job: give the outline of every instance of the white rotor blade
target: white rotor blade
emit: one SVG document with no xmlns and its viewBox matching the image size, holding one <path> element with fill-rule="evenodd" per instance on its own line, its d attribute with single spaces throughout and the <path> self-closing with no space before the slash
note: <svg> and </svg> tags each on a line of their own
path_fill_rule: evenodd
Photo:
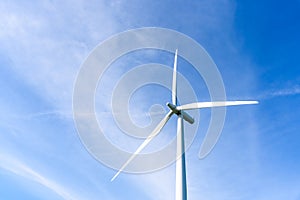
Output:
<svg viewBox="0 0 300 200">
<path fill-rule="evenodd" d="M 161 130 L 170 118 L 174 112 L 170 111 L 169 112 L 161 121 L 152 132 L 146 139 L 139 147 L 131 156 L 123 165 L 119 170 L 114 176 L 111 180 L 112 181 L 118 176 L 131 161 L 145 148 L 148 144 Z"/>
<path fill-rule="evenodd" d="M 176 101 L 177 91 L 177 57 L 178 49 L 176 49 L 175 54 L 174 62 L 173 71 L 172 87 L 172 104 L 177 105 L 177 99 Z"/>
<path fill-rule="evenodd" d="M 230 106 L 241 105 L 254 104 L 258 104 L 258 101 L 219 101 L 215 102 L 200 102 L 188 104 L 182 105 L 177 107 L 177 109 L 182 110 L 187 110 L 201 108 L 208 108 L 215 107 Z"/>
</svg>

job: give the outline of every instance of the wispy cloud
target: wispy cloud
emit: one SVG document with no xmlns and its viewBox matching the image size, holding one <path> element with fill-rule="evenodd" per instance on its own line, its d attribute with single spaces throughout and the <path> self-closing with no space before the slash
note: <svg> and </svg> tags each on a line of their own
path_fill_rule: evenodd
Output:
<svg viewBox="0 0 300 200">
<path fill-rule="evenodd" d="M 36 182 L 40 184 L 49 189 L 58 195 L 68 200 L 77 200 L 84 199 L 78 193 L 77 195 L 75 191 L 72 191 L 47 177 L 23 163 L 14 159 L 11 155 L 6 155 L 0 154 L 0 167 L 15 174 L 16 175 L 23 177 Z"/>
<path fill-rule="evenodd" d="M 292 88 L 277 90 L 274 91 L 269 94 L 271 96 L 284 96 L 295 95 L 300 94 L 300 86 L 298 85 Z"/>
<path fill-rule="evenodd" d="M 288 96 L 296 95 L 300 94 L 300 85 L 296 85 L 288 88 L 279 89 L 275 89 L 267 91 L 263 94 L 259 96 L 259 97 L 263 99 L 267 99 L 275 97 L 279 97 Z"/>
<path fill-rule="evenodd" d="M 51 103 L 57 108 L 70 109 L 74 81 L 80 65 L 91 50 L 95 46 L 102 40 L 114 33 L 116 21 L 111 17 L 111 13 L 105 8 L 105 4 L 102 2 L 87 3 L 83 1 L 77 1 L 75 2 L 53 3 L 45 2 L 33 3 L 29 2 L 25 5 L 12 2 L 7 2 L 3 3 L 0 9 L 0 32 L 1 50 L 5 52 L 5 56 L 12 60 L 12 64 L 11 68 L 15 73 L 19 75 L 19 79 L 30 85 L 40 96 Z"/>
</svg>

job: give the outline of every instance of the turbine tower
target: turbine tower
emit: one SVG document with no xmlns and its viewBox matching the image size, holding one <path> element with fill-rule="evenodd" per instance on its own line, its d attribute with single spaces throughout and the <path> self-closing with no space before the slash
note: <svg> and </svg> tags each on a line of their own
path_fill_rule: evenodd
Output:
<svg viewBox="0 0 300 200">
<path fill-rule="evenodd" d="M 172 103 L 165 104 L 171 109 L 140 146 L 122 166 L 119 170 L 114 176 L 111 180 L 112 181 L 119 175 L 136 156 L 140 153 L 161 130 L 165 125 L 173 114 L 175 114 L 178 116 L 177 125 L 177 135 L 176 166 L 176 200 L 187 200 L 187 188 L 186 173 L 185 154 L 184 131 L 184 120 L 192 124 L 194 123 L 194 119 L 189 114 L 184 111 L 187 110 L 207 108 L 218 107 L 240 105 L 253 104 L 257 104 L 259 101 L 227 101 L 205 102 L 198 102 L 182 105 L 178 105 L 177 100 L 177 59 L 178 51 L 176 48 L 175 54 L 173 70 L 172 89 Z"/>
</svg>

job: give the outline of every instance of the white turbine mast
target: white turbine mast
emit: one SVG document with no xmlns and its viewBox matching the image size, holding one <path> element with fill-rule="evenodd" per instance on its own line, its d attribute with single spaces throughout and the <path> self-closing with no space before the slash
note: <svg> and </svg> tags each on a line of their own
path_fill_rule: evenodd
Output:
<svg viewBox="0 0 300 200">
<path fill-rule="evenodd" d="M 118 176 L 137 155 L 142 151 L 161 130 L 165 125 L 173 114 L 175 114 L 178 116 L 177 127 L 177 134 L 176 169 L 176 200 L 187 200 L 187 187 L 186 174 L 185 155 L 184 132 L 183 119 L 193 125 L 194 119 L 189 114 L 184 111 L 186 110 L 199 109 L 206 108 L 219 107 L 241 105 L 254 104 L 258 104 L 258 101 L 227 101 L 205 102 L 198 102 L 182 105 L 177 105 L 177 59 L 178 51 L 176 48 L 175 54 L 173 71 L 172 88 L 172 103 L 165 104 L 171 109 L 140 146 L 122 166 L 119 170 L 114 176 L 111 180 L 112 181 Z"/>
</svg>

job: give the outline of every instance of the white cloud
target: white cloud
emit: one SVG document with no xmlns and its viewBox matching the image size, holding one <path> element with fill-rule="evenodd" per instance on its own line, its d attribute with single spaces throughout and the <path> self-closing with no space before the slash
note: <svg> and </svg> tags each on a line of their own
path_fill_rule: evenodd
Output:
<svg viewBox="0 0 300 200">
<path fill-rule="evenodd" d="M 287 96 L 296 95 L 300 94 L 300 87 L 299 85 L 295 85 L 295 86 L 289 88 L 279 89 L 269 91 L 262 95 L 262 98 L 270 98 L 274 97 Z"/>
<path fill-rule="evenodd" d="M 62 197 L 67 200 L 75 200 L 84 199 L 78 193 L 77 195 L 75 191 L 73 191 L 46 177 L 34 170 L 25 164 L 17 160 L 14 160 L 11 155 L 6 155 L 0 154 L 0 167 L 15 174 L 16 175 L 21 176 L 28 179 L 36 182 L 40 184 L 49 189 L 58 195 Z"/>
<path fill-rule="evenodd" d="M 57 107 L 67 108 L 70 109 L 72 98 L 73 84 L 80 65 L 93 47 L 99 42 L 115 32 L 115 26 L 116 22 L 106 8 L 103 2 L 96 2 L 88 3 L 84 1 L 70 2 L 55 2 L 51 4 L 50 2 L 29 3 L 25 5 L 8 2 L 4 3 L 0 10 L 0 33 L 1 49 L 12 62 L 12 67 L 16 73 L 27 83 L 33 87 L 39 95 Z"/>
</svg>

